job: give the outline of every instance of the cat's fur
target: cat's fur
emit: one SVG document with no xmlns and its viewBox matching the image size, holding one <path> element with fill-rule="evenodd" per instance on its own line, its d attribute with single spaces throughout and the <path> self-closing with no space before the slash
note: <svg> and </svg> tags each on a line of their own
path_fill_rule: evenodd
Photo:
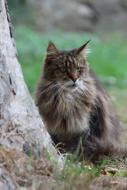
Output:
<svg viewBox="0 0 127 190">
<path fill-rule="evenodd" d="M 87 46 L 88 42 L 79 48 L 69 51 L 60 51 L 56 48 L 54 44 L 50 42 L 47 49 L 47 54 L 45 62 L 40 81 L 37 88 L 36 97 L 36 102 L 40 113 L 43 118 L 48 131 L 52 138 L 55 144 L 62 144 L 65 151 L 75 151 L 80 143 L 82 147 L 83 156 L 88 159 L 94 161 L 99 159 L 105 155 L 111 155 L 115 153 L 118 149 L 120 126 L 118 119 L 116 115 L 109 97 L 103 88 L 93 72 L 89 67 L 86 59 L 87 55 Z"/>
</svg>

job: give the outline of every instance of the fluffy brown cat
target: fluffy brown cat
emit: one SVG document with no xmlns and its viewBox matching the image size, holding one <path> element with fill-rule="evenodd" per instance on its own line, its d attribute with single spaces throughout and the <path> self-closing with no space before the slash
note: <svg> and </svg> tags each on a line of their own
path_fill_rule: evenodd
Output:
<svg viewBox="0 0 127 190">
<path fill-rule="evenodd" d="M 45 62 L 40 81 L 37 88 L 36 96 L 36 100 L 39 111 L 44 121 L 48 131 L 52 138 L 55 144 L 59 144 L 66 151 L 74 152 L 77 148 L 80 142 L 81 145 L 82 153 L 84 157 L 94 162 L 99 159 L 106 155 L 112 155 L 118 152 L 119 134 L 120 129 L 120 125 L 117 117 L 113 108 L 109 97 L 94 74 L 89 67 L 86 57 L 87 57 L 87 46 L 88 42 L 83 45 L 79 48 L 68 51 L 62 51 L 58 50 L 54 44 L 50 42 L 47 49 L 47 54 Z"/>
</svg>

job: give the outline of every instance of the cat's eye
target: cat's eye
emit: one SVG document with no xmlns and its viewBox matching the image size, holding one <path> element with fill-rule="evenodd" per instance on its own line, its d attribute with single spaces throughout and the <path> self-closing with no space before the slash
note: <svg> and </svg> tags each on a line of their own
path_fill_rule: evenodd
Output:
<svg viewBox="0 0 127 190">
<path fill-rule="evenodd" d="M 82 73 L 84 69 L 84 67 L 78 67 L 77 70 L 78 72 Z"/>
<path fill-rule="evenodd" d="M 66 68 L 62 67 L 57 65 L 57 68 L 60 72 L 65 73 L 66 72 Z"/>
<path fill-rule="evenodd" d="M 64 75 L 63 80 L 67 80 L 67 77 L 65 76 Z"/>
<path fill-rule="evenodd" d="M 77 71 L 81 71 L 81 68 L 79 67 L 77 67 Z"/>
<path fill-rule="evenodd" d="M 70 72 L 71 72 L 71 70 L 68 66 L 67 71 Z"/>
<path fill-rule="evenodd" d="M 61 70 L 60 68 L 61 72 L 65 73 L 66 72 L 66 68 L 62 67 L 61 66 Z"/>
</svg>

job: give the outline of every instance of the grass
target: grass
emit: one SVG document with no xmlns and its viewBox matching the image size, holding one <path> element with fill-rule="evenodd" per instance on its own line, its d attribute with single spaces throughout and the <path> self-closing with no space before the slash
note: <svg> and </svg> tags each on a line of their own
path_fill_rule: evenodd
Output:
<svg viewBox="0 0 127 190">
<path fill-rule="evenodd" d="M 106 39 L 100 39 L 95 35 L 91 35 L 86 33 L 82 34 L 72 33 L 66 33 L 59 31 L 54 32 L 45 34 L 39 34 L 30 29 L 23 27 L 17 27 L 15 30 L 15 37 L 17 45 L 20 63 L 21 63 L 25 79 L 31 93 L 34 91 L 36 83 L 39 77 L 46 54 L 46 49 L 47 45 L 50 40 L 56 44 L 58 48 L 63 49 L 72 49 L 81 46 L 85 42 L 90 39 L 91 39 L 90 45 L 89 45 L 92 52 L 89 56 L 88 60 L 90 61 L 91 66 L 96 72 L 100 78 L 104 83 L 108 85 L 110 84 L 121 87 L 126 85 L 127 83 L 127 45 L 124 39 L 119 35 L 113 35 Z"/>
<path fill-rule="evenodd" d="M 23 152 L 13 149 L 11 150 L 6 148 L 0 147 L 0 160 L 1 168 L 6 170 L 9 173 L 5 174 L 14 180 L 17 189 L 22 189 L 26 190 L 30 189 L 37 190 L 78 190 L 76 189 L 82 190 L 89 189 L 89 186 L 97 184 L 97 186 L 91 189 L 98 190 L 98 186 L 100 185 L 102 188 L 99 188 L 103 190 L 103 184 L 101 180 L 104 180 L 105 187 L 104 189 L 112 189 L 111 186 L 115 187 L 118 182 L 120 187 L 123 187 L 124 184 L 121 184 L 121 177 L 127 177 L 127 172 L 126 168 L 127 164 L 127 159 L 125 163 L 114 160 L 104 160 L 100 164 L 95 166 L 85 161 L 81 163 L 82 162 L 73 162 L 73 158 L 64 160 L 66 161 L 62 170 L 55 169 L 56 163 L 51 162 L 49 157 L 43 153 L 43 157 L 36 159 L 32 154 L 27 156 Z M 115 184 L 113 184 L 113 179 L 116 179 Z M 108 180 L 106 183 L 106 180 L 108 176 Z"/>
</svg>

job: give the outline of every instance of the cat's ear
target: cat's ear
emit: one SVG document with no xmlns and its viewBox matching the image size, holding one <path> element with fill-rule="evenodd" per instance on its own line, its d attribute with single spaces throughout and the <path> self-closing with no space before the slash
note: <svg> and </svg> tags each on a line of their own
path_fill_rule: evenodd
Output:
<svg viewBox="0 0 127 190">
<path fill-rule="evenodd" d="M 79 48 L 76 50 L 77 55 L 79 55 L 79 54 L 83 56 L 83 57 L 87 57 L 90 52 L 90 49 L 88 48 L 88 44 L 90 41 L 91 40 L 88 41 Z"/>
<path fill-rule="evenodd" d="M 53 57 L 51 56 L 57 56 L 59 53 L 59 51 L 54 44 L 55 43 L 53 43 L 50 41 L 47 48 L 47 56 L 51 57 L 49 56 Z"/>
</svg>

